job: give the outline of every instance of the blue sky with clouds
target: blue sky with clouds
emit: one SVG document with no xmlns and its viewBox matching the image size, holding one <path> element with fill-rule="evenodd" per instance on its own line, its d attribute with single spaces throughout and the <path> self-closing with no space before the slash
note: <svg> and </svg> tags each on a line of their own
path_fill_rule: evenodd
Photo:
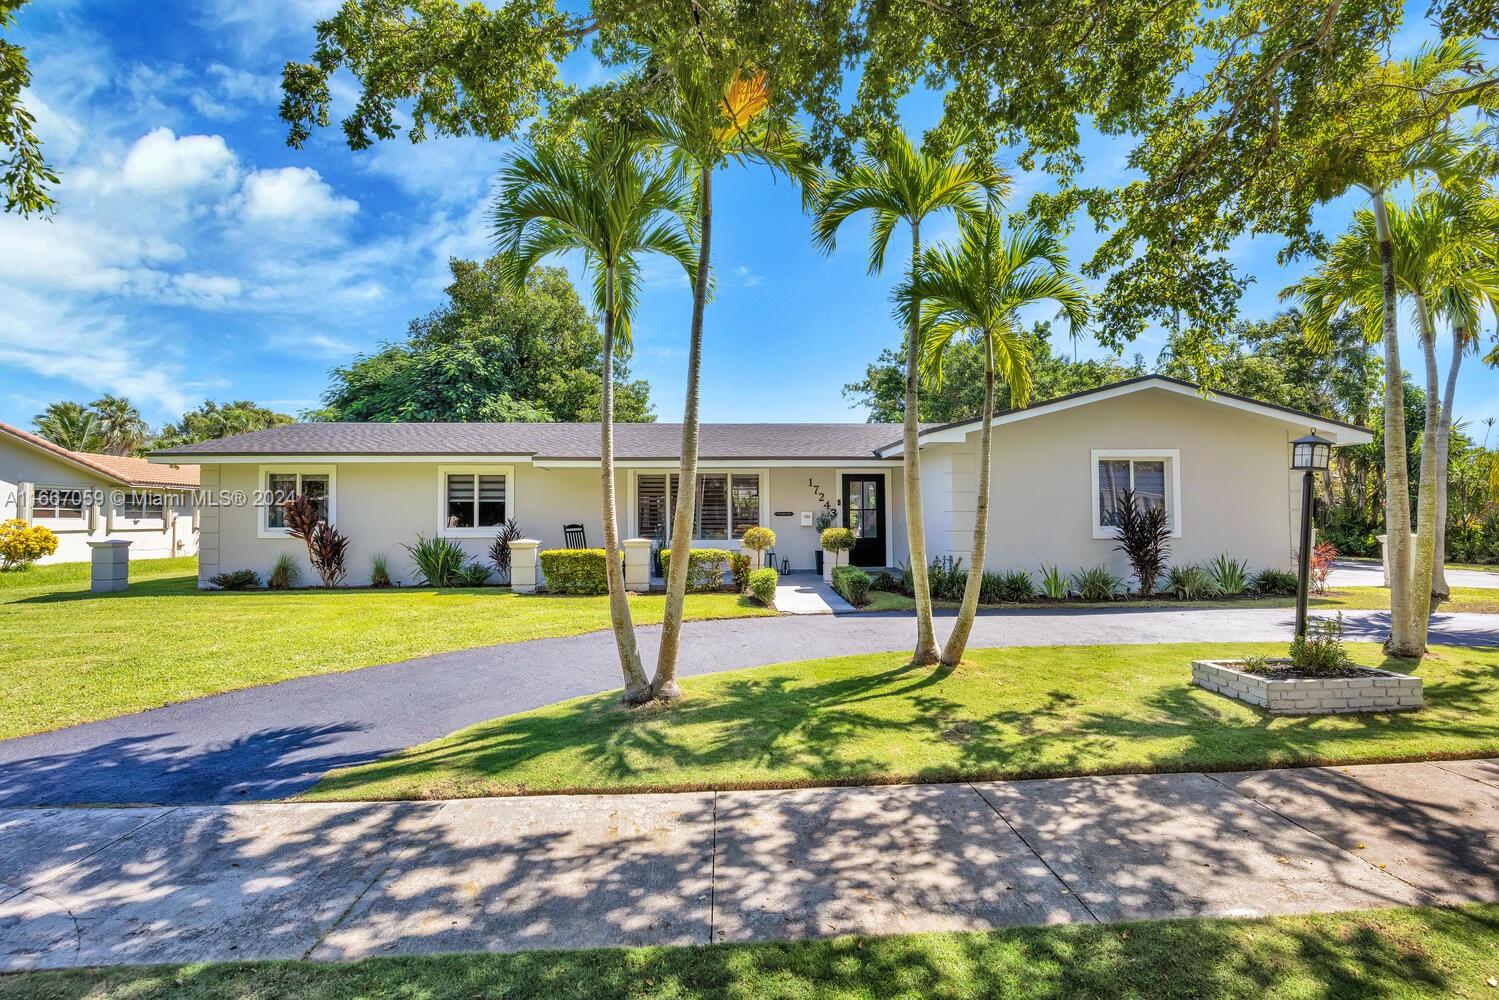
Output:
<svg viewBox="0 0 1499 1000">
<path fill-rule="evenodd" d="M 28 97 L 49 156 L 64 174 L 53 219 L 0 218 L 0 420 L 23 426 L 51 400 L 127 394 L 156 425 L 204 399 L 248 398 L 293 413 L 316 404 L 331 367 L 404 335 L 406 322 L 439 304 L 450 256 L 481 257 L 489 251 L 484 216 L 491 182 L 506 147 L 474 139 L 442 139 L 414 146 L 402 138 L 356 154 L 343 146 L 337 127 L 322 131 L 302 150 L 287 148 L 277 110 L 281 64 L 310 55 L 315 19 L 336 7 L 336 0 L 35 0 L 21 11 L 14 39 L 28 48 L 35 80 Z M 733 170 L 718 178 L 714 236 L 718 291 L 707 317 L 702 413 L 709 420 L 862 420 L 840 392 L 882 348 L 899 342 L 886 297 L 895 275 L 867 276 L 863 222 L 852 224 L 830 258 L 813 251 L 797 192 L 763 171 Z M 635 372 L 649 380 L 660 419 L 680 418 L 690 294 L 682 275 L 653 261 L 636 323 Z M 1236 261 L 1256 278 L 1242 305 L 1248 317 L 1272 315 L 1277 291 L 1301 273 L 1276 265 L 1274 239 L 1243 240 L 1234 250 Z M 1499 374 L 1469 359 L 1459 387 L 1458 413 L 1471 420 L 1499 414 Z M 1091 135 L 1085 144 L 1090 176 L 1118 177 L 1128 145 Z M 936 116 L 936 99 L 918 95 L 906 102 L 907 126 L 920 130 Z M 1343 226 L 1355 202 L 1347 198 L 1323 209 L 1321 223 L 1333 232 Z M 1086 227 L 1069 241 L 1079 261 L 1099 242 Z M 1147 334 L 1134 347 L 1153 363 L 1162 339 Z M 570 66 L 581 82 L 599 71 L 581 56 Z M 347 108 L 355 91 L 345 79 L 334 99 Z M 1405 31 L 1398 48 L 1414 48 L 1422 32 Z M 1044 181 L 1021 177 L 1016 200 Z M 937 239 L 955 229 L 946 221 L 931 228 Z M 1079 354 L 1100 352 L 1084 336 Z"/>
</svg>

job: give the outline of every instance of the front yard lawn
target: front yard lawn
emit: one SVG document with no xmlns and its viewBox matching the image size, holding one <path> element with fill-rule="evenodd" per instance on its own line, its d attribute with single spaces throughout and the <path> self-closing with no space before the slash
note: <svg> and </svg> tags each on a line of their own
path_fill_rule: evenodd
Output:
<svg viewBox="0 0 1499 1000">
<path fill-rule="evenodd" d="M 1184 601 L 1167 598 L 1125 602 L 1089 603 L 1075 600 L 980 606 L 1010 610 L 1021 608 L 1061 609 L 1070 608 L 1122 607 L 1171 609 L 1176 608 L 1291 608 L 1295 606 L 1295 597 L 1248 597 L 1224 600 Z M 1389 591 L 1381 587 L 1352 587 L 1332 591 L 1327 594 L 1310 598 L 1309 606 L 1314 609 L 1366 610 L 1389 610 Z M 1472 588 L 1454 587 L 1450 599 L 1433 609 L 1433 614 L 1452 613 L 1476 613 L 1499 614 L 1499 588 Z M 900 594 L 872 590 L 862 611 L 914 611 L 914 599 Z M 933 606 L 943 609 L 957 609 L 958 602 L 936 601 Z"/>
<path fill-rule="evenodd" d="M 0 975 L 0 998 L 120 1000 L 202 1000 L 301 997 L 323 1000 L 467 1000 L 481 996 L 547 1000 L 585 996 L 602 1000 L 916 1000 L 927 997 L 1034 1000 L 1114 1000 L 1118 998 L 1211 998 L 1215 1000 L 1376 997 L 1391 1000 L 1437 997 L 1470 1000 L 1494 996 L 1490 978 L 1498 973 L 1499 904 L 1456 908 L 1398 909 L 1248 920 L 1210 919 L 1014 928 L 985 933 L 944 933 L 737 945 L 382 958 L 347 965 L 277 962 L 115 968 Z"/>
<path fill-rule="evenodd" d="M 1241 702 L 1189 686 L 1191 659 L 1286 651 L 1285 643 L 1044 647 L 970 650 L 970 660 L 953 670 L 909 667 L 903 654 L 880 653 L 776 665 L 685 679 L 685 699 L 673 708 L 625 709 L 615 692 L 586 697 L 480 724 L 370 764 L 331 772 L 305 795 L 315 799 L 413 799 L 551 792 L 688 790 L 1016 778 L 1100 773 L 1205 770 L 1499 755 L 1499 649 L 1437 648 L 1418 668 L 1426 684 L 1427 708 L 1417 713 L 1322 717 L 1274 717 Z M 1410 671 L 1410 661 L 1385 661 L 1375 643 L 1353 643 L 1349 653 L 1359 662 Z"/>
<path fill-rule="evenodd" d="M 148 709 L 186 699 L 308 675 L 334 672 L 477 646 L 575 634 L 609 627 L 606 597 L 517 596 L 499 588 L 471 589 L 424 588 L 223 592 L 197 591 L 195 559 L 171 559 L 134 562 L 130 590 L 121 594 L 90 595 L 88 564 L 60 564 L 0 575 L 0 739 Z M 689 596 L 688 618 L 736 617 L 772 614 L 748 599 L 726 594 Z M 636 623 L 660 623 L 665 597 L 654 595 L 631 599 Z"/>
</svg>

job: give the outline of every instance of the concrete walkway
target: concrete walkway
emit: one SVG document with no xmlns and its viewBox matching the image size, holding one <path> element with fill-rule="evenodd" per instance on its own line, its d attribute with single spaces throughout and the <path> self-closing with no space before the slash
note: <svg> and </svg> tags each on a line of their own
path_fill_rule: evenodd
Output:
<svg viewBox="0 0 1499 1000">
<path fill-rule="evenodd" d="M 1265 915 L 1499 899 L 1499 761 L 1476 761 L 1237 773 L 1105 777 L 1022 782 L 634 796 L 566 796 L 387 804 L 263 805 L 99 810 L 0 810 L 0 971 L 70 966 L 272 958 L 338 960 L 401 954 L 764 940 L 1168 917 Z"/>
<path fill-rule="evenodd" d="M 816 573 L 792 573 L 780 577 L 774 601 L 775 609 L 782 614 L 803 615 L 823 615 L 852 612 L 856 610 Z"/>
<path fill-rule="evenodd" d="M 1334 589 L 1350 587 L 1384 587 L 1382 566 L 1378 561 L 1370 562 L 1337 559 L 1334 563 L 1328 579 L 1329 587 Z M 1469 588 L 1492 589 L 1499 588 L 1499 571 L 1466 570 L 1448 569 L 1446 575 L 1448 586 L 1454 588 Z"/>
<path fill-rule="evenodd" d="M 482 721 L 621 686 L 612 633 L 597 633 L 465 650 L 342 673 L 319 675 L 185 702 L 151 711 L 0 743 L 0 805 L 219 803 L 292 796 L 332 768 L 366 762 Z M 1016 610 L 979 616 L 971 638 L 973 648 L 1032 645 L 1255 641 L 1290 639 L 1294 613 L 1287 609 L 1116 609 Z M 908 649 L 914 638 L 910 614 L 854 614 L 690 622 L 684 629 L 682 674 L 697 675 L 785 661 Z M 1499 647 L 1499 615 L 1439 614 L 1432 617 L 1432 643 Z M 1387 613 L 1350 611 L 1343 616 L 1349 640 L 1378 640 L 1388 633 Z M 653 663 L 660 629 L 641 628 L 641 653 Z M 938 617 L 939 640 L 943 639 L 951 617 Z"/>
</svg>

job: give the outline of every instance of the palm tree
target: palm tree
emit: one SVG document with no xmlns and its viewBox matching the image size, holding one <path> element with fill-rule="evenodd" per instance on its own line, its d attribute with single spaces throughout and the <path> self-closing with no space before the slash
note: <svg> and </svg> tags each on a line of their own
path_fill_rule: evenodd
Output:
<svg viewBox="0 0 1499 1000">
<path fill-rule="evenodd" d="M 40 436 L 65 449 L 77 452 L 100 452 L 105 444 L 105 437 L 97 414 L 77 402 L 66 401 L 49 404 L 44 412 L 35 416 L 32 421 Z"/>
<path fill-rule="evenodd" d="M 651 78 L 665 81 L 664 93 L 658 96 L 656 110 L 648 116 L 652 142 L 692 177 L 697 213 L 698 254 L 695 270 L 677 498 L 673 514 L 667 592 L 657 666 L 649 697 L 668 701 L 681 696 L 676 678 L 696 497 L 698 452 L 700 375 L 704 314 L 709 293 L 714 171 L 729 164 L 762 163 L 802 184 L 805 199 L 818 180 L 816 170 L 805 157 L 797 127 L 773 122 L 768 115 L 771 96 L 763 75 L 740 66 L 725 85 L 698 69 L 672 65 Z"/>
<path fill-rule="evenodd" d="M 918 301 L 923 366 L 940 385 L 945 350 L 959 337 L 973 337 L 984 347 L 985 367 L 984 409 L 981 416 L 978 493 L 969 569 L 957 620 L 941 655 L 942 664 L 952 666 L 960 662 L 974 622 L 985 561 L 989 514 L 990 477 L 996 375 L 1009 385 L 1012 404 L 1018 408 L 1027 404 L 1031 385 L 1030 360 L 1016 314 L 1021 308 L 1047 300 L 1057 302 L 1075 332 L 1089 319 L 1090 299 L 1079 279 L 1070 273 L 1064 247 L 1054 235 L 1030 228 L 1005 236 L 993 212 L 962 222 L 958 247 L 930 247 L 923 251 L 913 279 L 903 282 L 895 291 L 898 315 L 909 327 Z"/>
<path fill-rule="evenodd" d="M 90 409 L 96 414 L 104 440 L 103 450 L 113 455 L 129 455 L 140 451 L 151 431 L 137 408 L 125 398 L 107 394 L 90 404 Z"/>
<path fill-rule="evenodd" d="M 963 219 L 996 207 L 1009 188 L 1009 178 L 992 161 L 929 155 L 915 147 L 904 132 L 895 132 L 876 155 L 867 156 L 849 172 L 824 184 L 814 222 L 814 243 L 825 252 L 833 252 L 839 227 L 854 215 L 867 210 L 874 216 L 870 234 L 869 273 L 881 272 L 895 225 L 904 220 L 911 232 L 911 266 L 914 270 L 921 256 L 921 225 L 928 217 L 949 210 Z M 906 332 L 906 360 L 903 423 L 903 492 L 911 574 L 917 613 L 917 640 L 912 662 L 929 665 L 938 659 L 932 612 L 919 459 L 919 332 L 920 302 L 913 303 Z"/>
<path fill-rule="evenodd" d="M 491 216 L 496 241 L 508 254 L 502 267 L 506 279 L 519 288 L 534 265 L 552 255 L 580 250 L 593 280 L 593 304 L 604 322 L 601 397 L 601 485 L 604 546 L 611 618 L 625 683 L 625 700 L 633 704 L 649 697 L 650 684 L 642 666 L 625 591 L 618 536 L 614 469 L 613 374 L 616 351 L 627 353 L 640 279 L 640 257 L 657 252 L 678 261 L 692 278 L 698 266 L 689 229 L 692 204 L 678 173 L 643 162 L 641 136 L 622 127 L 598 125 L 585 128 L 580 145 L 548 144 L 520 151 L 506 164 Z"/>
</svg>

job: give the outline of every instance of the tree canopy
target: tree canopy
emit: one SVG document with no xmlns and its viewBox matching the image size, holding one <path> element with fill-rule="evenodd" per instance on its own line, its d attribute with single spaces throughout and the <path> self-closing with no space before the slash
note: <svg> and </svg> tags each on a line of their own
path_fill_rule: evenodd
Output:
<svg viewBox="0 0 1499 1000">
<path fill-rule="evenodd" d="M 57 174 L 45 161 L 41 149 L 41 142 L 34 130 L 35 118 L 22 101 L 22 92 L 30 85 L 30 70 L 24 49 L 0 37 L 0 197 L 4 197 L 4 211 L 27 215 L 48 210 L 54 204 L 47 190 L 59 180 Z M 29 0 L 0 0 L 0 31 L 13 27 L 17 13 Z"/>
<path fill-rule="evenodd" d="M 1114 358 L 1076 360 L 1054 349 L 1050 322 L 1037 322 L 1024 336 L 1030 359 L 1032 404 L 1144 374 L 1146 370 L 1143 359 L 1137 356 L 1130 364 Z M 948 346 L 941 385 L 924 384 L 919 400 L 920 418 L 923 422 L 945 423 L 975 418 L 981 412 L 984 392 L 984 361 L 982 347 L 972 340 L 962 340 Z M 867 369 L 863 380 L 843 386 L 844 398 L 869 409 L 869 422 L 901 422 L 904 410 L 904 351 L 888 347 Z M 1011 408 L 1009 388 L 1002 383 L 997 386 L 997 411 Z"/>
<path fill-rule="evenodd" d="M 178 422 L 167 424 L 145 444 L 145 450 L 149 451 L 179 446 L 283 425 L 294 422 L 294 417 L 256 404 L 248 400 L 238 400 L 221 404 L 206 400 L 197 407 L 184 413 Z"/>
<path fill-rule="evenodd" d="M 334 370 L 317 419 L 341 421 L 591 421 L 599 419 L 603 338 L 562 268 L 535 267 L 521 291 L 513 291 L 502 272 L 502 258 L 494 256 L 483 263 L 453 258 L 447 303 L 410 324 L 407 339 Z M 615 420 L 628 423 L 654 420 L 647 382 L 631 379 L 626 360 L 615 359 Z"/>
</svg>

